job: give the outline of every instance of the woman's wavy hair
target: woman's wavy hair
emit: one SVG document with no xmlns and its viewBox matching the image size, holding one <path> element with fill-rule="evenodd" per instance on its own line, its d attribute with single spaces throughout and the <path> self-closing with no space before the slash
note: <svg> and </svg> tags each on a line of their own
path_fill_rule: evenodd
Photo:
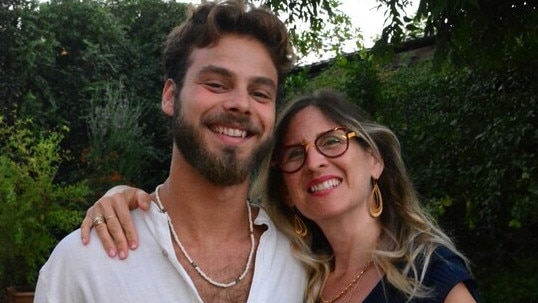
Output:
<svg viewBox="0 0 538 303">
<path fill-rule="evenodd" d="M 291 119 L 299 112 L 308 107 L 314 107 L 320 110 L 325 117 L 341 126 L 359 134 L 361 147 L 372 151 L 376 156 L 383 160 L 384 169 L 378 181 L 384 203 L 383 212 L 379 218 L 382 226 L 382 231 L 376 247 L 372 252 L 375 265 L 386 274 L 387 281 L 406 295 L 408 299 L 429 296 L 429 289 L 421 285 L 431 256 L 438 245 L 446 246 L 467 262 L 466 258 L 457 250 L 451 240 L 420 205 L 419 199 L 406 170 L 401 154 L 400 144 L 394 133 L 386 127 L 369 120 L 361 109 L 348 101 L 341 95 L 325 89 L 315 91 L 312 95 L 303 96 L 287 105 L 279 116 L 275 132 L 275 143 L 271 155 L 281 146 L 284 135 L 288 132 Z M 265 208 L 277 227 L 291 239 L 294 254 L 308 267 L 309 280 L 306 292 L 306 302 L 310 303 L 317 302 L 332 265 L 333 252 L 326 238 L 317 224 L 302 215 L 302 218 L 310 231 L 305 239 L 297 235 L 294 228 L 294 212 L 285 201 L 283 175 L 272 162 L 273 156 L 263 163 L 252 188 L 252 196 L 260 198 Z"/>
<path fill-rule="evenodd" d="M 215 46 L 224 35 L 231 35 L 246 36 L 257 40 L 265 46 L 277 70 L 279 86 L 281 91 L 283 81 L 295 62 L 295 58 L 286 26 L 269 10 L 255 7 L 245 1 L 237 0 L 233 1 L 223 1 L 207 2 L 196 6 L 191 12 L 190 16 L 185 22 L 173 29 L 167 38 L 164 53 L 163 63 L 165 72 L 165 80 L 172 79 L 181 89 L 187 70 L 191 63 L 191 54 L 195 48 L 201 48 Z"/>
</svg>

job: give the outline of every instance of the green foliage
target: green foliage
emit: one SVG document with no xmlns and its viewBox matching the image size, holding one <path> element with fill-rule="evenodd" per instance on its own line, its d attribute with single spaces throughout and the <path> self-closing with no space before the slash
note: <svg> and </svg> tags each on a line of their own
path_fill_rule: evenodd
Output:
<svg viewBox="0 0 538 303">
<path fill-rule="evenodd" d="M 43 115 L 35 115 L 36 120 L 46 116 L 55 105 L 50 103 L 45 106 L 41 106 L 41 100 L 50 98 L 50 92 L 45 75 L 54 61 L 53 50 L 55 43 L 53 37 L 42 29 L 35 11 L 38 5 L 37 1 L 28 1 L 10 0 L 3 2 L 0 12 L 0 58 L 0 104 L 6 120 L 12 123 L 14 118 L 9 115 L 16 109 L 22 114 L 32 115 L 38 112 Z"/>
<path fill-rule="evenodd" d="M 538 134 L 536 114 L 538 89 L 535 82 L 510 70 L 503 72 L 488 72 L 449 67 L 437 72 L 428 63 L 383 73 L 382 96 L 378 103 L 376 119 L 395 130 L 403 145 L 403 154 L 417 188 L 424 198 L 427 207 L 436 215 L 443 226 L 454 235 L 463 250 L 467 252 L 478 268 L 491 264 L 516 262 L 519 258 L 531 258 L 536 241 L 529 239 L 528 235 L 536 232 L 538 209 L 534 203 L 537 199 L 538 174 L 537 167 Z M 485 278 L 482 291 L 497 293 L 491 285 L 500 281 L 492 281 L 485 272 L 478 280 Z M 527 277 L 513 274 L 509 277 L 518 283 L 533 283 Z"/>
<path fill-rule="evenodd" d="M 102 92 L 95 92 L 95 97 L 92 101 L 92 110 L 88 117 L 89 139 L 89 149 L 83 160 L 90 169 L 86 171 L 91 186 L 98 198 L 114 185 L 130 183 L 142 179 L 142 162 L 150 157 L 153 153 L 154 149 L 151 145 L 150 139 L 143 134 L 143 126 L 141 122 L 145 111 L 144 106 L 135 101 L 135 96 L 131 93 L 125 93 L 126 89 L 121 82 L 107 86 Z"/>
<path fill-rule="evenodd" d="M 112 82 L 123 79 L 126 87 L 143 109 L 143 119 L 151 122 L 142 124 L 144 137 L 152 139 L 150 145 L 159 147 L 155 152 L 157 156 L 148 155 L 139 165 L 147 174 L 132 181 L 147 189 L 165 176 L 169 157 L 170 140 L 167 134 L 166 120 L 159 110 L 159 97 L 162 90 L 161 53 L 166 34 L 186 17 L 188 4 L 157 0 L 110 1 L 60 0 L 45 2 L 9 0 L 5 10 L 0 11 L 0 50 L 0 105 L 7 121 L 12 124 L 15 118 L 10 115 L 16 110 L 22 116 L 33 117 L 34 123 L 43 128 L 54 128 L 59 125 L 68 125 L 70 130 L 62 141 L 62 146 L 71 150 L 73 157 L 65 159 L 57 178 L 66 182 L 78 179 L 85 174 L 86 164 L 80 162 L 89 146 L 87 118 L 92 110 L 92 100 Z"/>
<path fill-rule="evenodd" d="M 105 3 L 107 11 L 113 14 L 123 29 L 123 34 L 128 43 L 130 52 L 129 58 L 120 58 L 124 60 L 128 60 L 129 64 L 121 73 L 123 79 L 128 79 L 125 84 L 129 89 L 133 91 L 142 103 L 153 104 L 157 107 L 163 84 L 163 77 L 161 67 L 161 56 L 167 34 L 187 17 L 187 4 L 172 1 L 150 0 L 130 0 L 128 1 L 110 1 Z M 160 115 L 160 110 L 155 112 Z M 152 119 L 157 115 L 153 114 Z"/>
<path fill-rule="evenodd" d="M 535 151 L 538 144 L 538 136 L 536 132 L 536 85 L 528 79 L 511 74 L 482 74 L 468 70 L 449 69 L 435 74 L 425 65 L 407 69 L 403 68 L 391 76 L 382 89 L 384 96 L 379 119 L 397 131 L 401 140 L 405 142 L 404 150 L 420 191 L 427 194 L 430 199 L 443 199 L 447 196 L 451 198 L 455 207 L 463 210 L 462 215 L 469 227 L 514 226 L 514 221 L 527 226 L 536 224 L 537 211 L 530 203 L 538 198 L 536 193 L 537 181 L 532 177 L 537 175 L 537 163 Z"/>
<path fill-rule="evenodd" d="M 379 97 L 381 87 L 381 83 L 377 74 L 378 72 L 372 62 L 367 60 L 362 60 L 360 54 L 345 61 L 339 60 L 336 64 L 345 71 L 341 83 L 340 91 L 344 92 L 349 98 L 355 102 L 368 113 L 372 116 L 376 114 L 378 105 L 376 104 Z"/>
<path fill-rule="evenodd" d="M 533 54 L 538 47 L 538 8 L 536 3 L 519 0 L 478 0 L 474 1 L 462 1 L 462 11 L 456 11 L 452 12 L 452 28 L 448 27 L 444 30 L 449 40 L 446 44 L 450 47 L 445 51 L 453 62 L 459 65 L 471 66 L 475 69 L 493 69 L 503 71 L 507 66 L 518 71 L 522 74 L 533 74 L 538 63 Z"/>
<path fill-rule="evenodd" d="M 34 285 L 40 268 L 46 260 L 56 243 L 80 224 L 86 207 L 85 199 L 89 191 L 85 183 L 67 184 L 56 184 L 55 179 L 58 168 L 65 156 L 58 146 L 66 129 L 59 131 L 38 131 L 31 119 L 17 120 L 14 125 L 7 125 L 0 115 L 0 228 L 2 232 L 0 236 L 0 282 L 3 290 L 7 285 Z"/>
<path fill-rule="evenodd" d="M 503 303 L 507 302 L 514 303 L 521 303 L 536 302 L 538 295 L 538 278 L 536 274 L 538 270 L 538 260 L 535 258 L 526 258 L 505 262 L 508 264 L 499 263 L 495 262 L 495 267 L 499 269 L 507 268 L 509 270 L 498 270 L 492 276 L 491 267 L 485 266 L 481 269 L 476 271 L 476 274 L 483 278 L 479 285 L 488 285 L 487 291 L 483 291 L 481 294 L 483 302 L 494 303 Z"/>
<path fill-rule="evenodd" d="M 341 47 L 344 42 L 354 39 L 359 40 L 362 38 L 357 29 L 352 28 L 351 22 L 348 16 L 343 12 L 336 9 L 340 2 L 337 0 L 259 0 L 251 2 L 258 4 L 261 3 L 273 11 L 284 20 L 289 30 L 292 41 L 297 51 L 300 55 L 315 54 L 323 54 L 323 52 L 332 52 L 336 54 L 341 53 Z M 303 24 L 307 25 L 305 30 Z"/>
<path fill-rule="evenodd" d="M 162 113 L 160 107 L 160 97 L 162 92 L 163 80 L 161 65 L 161 57 L 166 36 L 172 29 L 186 19 L 188 11 L 188 4 L 173 1 L 151 0 L 139 0 L 117 1 L 107 1 L 107 7 L 123 26 L 125 30 L 125 34 L 130 44 L 131 56 L 131 62 L 126 70 L 122 74 L 122 78 L 125 86 L 133 96 L 131 102 L 136 101 L 143 109 L 143 132 L 145 137 L 150 139 L 149 146 L 157 147 L 139 163 L 144 174 L 132 181 L 139 186 L 148 190 L 153 190 L 155 185 L 161 182 L 167 175 L 170 157 L 171 140 L 167 130 L 168 120 Z"/>
<path fill-rule="evenodd" d="M 285 88 L 285 93 L 286 101 L 293 100 L 295 97 L 303 95 L 313 91 L 317 88 L 322 87 L 326 87 L 338 90 L 342 85 L 341 81 L 344 74 L 343 70 L 335 66 L 330 66 L 314 74 L 308 67 L 307 67 L 298 71 L 286 79 Z"/>
<path fill-rule="evenodd" d="M 339 56 L 334 60 L 335 64 L 327 66 L 319 70 L 313 71 L 317 66 L 306 67 L 297 69 L 295 73 L 289 76 L 285 84 L 285 94 L 288 101 L 295 97 L 309 93 L 321 87 L 331 88 L 348 96 L 349 99 L 361 106 L 366 111 L 372 115 L 375 111 L 375 104 L 379 90 L 379 82 L 376 68 L 370 62 L 362 60 L 357 60 L 358 57 L 349 57 Z"/>
<path fill-rule="evenodd" d="M 41 108 L 52 102 L 55 105 L 48 110 L 47 120 L 55 122 L 52 126 L 66 124 L 70 127 L 70 131 L 66 138 L 66 143 L 75 153 L 79 153 L 85 146 L 87 141 L 85 119 L 90 109 L 89 104 L 93 91 L 101 89 L 109 82 L 120 78 L 123 72 L 128 69 L 130 63 L 131 51 L 128 47 L 129 43 L 125 36 L 123 27 L 116 19 L 100 2 L 86 0 L 82 1 L 68 0 L 62 1 L 58 0 L 40 4 L 38 15 L 39 23 L 44 31 L 55 38 L 55 46 L 54 53 L 48 55 L 54 58 L 53 64 L 44 75 L 51 93 L 50 97 L 40 101 Z M 59 117 L 52 121 L 52 116 Z"/>
<path fill-rule="evenodd" d="M 379 0 L 380 6 L 388 9 L 388 21 L 383 30 L 381 37 L 376 43 L 373 49 L 375 54 L 384 59 L 390 58 L 395 47 L 407 40 L 410 34 L 414 36 L 435 36 L 437 43 L 436 58 L 442 62 L 446 58 L 450 58 L 454 63 L 465 66 L 497 68 L 502 69 L 507 65 L 520 67 L 527 71 L 533 71 L 524 64 L 531 60 L 536 64 L 533 53 L 538 45 L 538 8 L 534 2 L 522 0 L 461 0 L 457 1 L 441 0 L 421 0 L 414 17 L 405 16 L 403 12 L 408 0 Z"/>
</svg>

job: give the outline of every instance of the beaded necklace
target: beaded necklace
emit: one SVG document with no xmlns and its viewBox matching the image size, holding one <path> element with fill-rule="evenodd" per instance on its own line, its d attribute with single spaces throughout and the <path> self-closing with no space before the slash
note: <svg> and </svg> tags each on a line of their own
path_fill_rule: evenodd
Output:
<svg viewBox="0 0 538 303">
<path fill-rule="evenodd" d="M 255 240 L 253 230 L 253 223 L 251 213 L 251 208 L 249 203 L 247 199 L 247 204 L 249 224 L 249 231 L 251 242 L 251 246 L 250 250 L 245 267 L 243 271 L 237 278 L 230 282 L 226 283 L 215 281 L 205 274 L 198 265 L 198 264 L 194 262 L 180 241 L 171 220 L 170 216 L 167 213 L 168 224 L 171 231 L 174 239 L 176 243 L 185 257 L 188 261 L 193 267 L 200 276 L 209 283 L 215 286 L 223 288 L 227 288 L 231 287 L 235 285 L 243 279 L 247 274 L 250 268 L 255 248 Z M 156 201 L 162 213 L 166 213 L 159 196 L 159 190 L 162 185 L 161 183 L 155 190 Z"/>
<path fill-rule="evenodd" d="M 321 297 L 320 298 L 321 302 L 324 303 L 332 303 L 336 301 L 342 297 L 344 295 L 349 292 L 349 291 L 352 287 L 354 285 L 360 280 L 369 267 L 372 262 L 371 258 L 368 263 L 364 266 L 360 272 L 343 290 L 333 298 L 327 300 Z M 355 289 L 355 287 L 352 288 Z"/>
</svg>

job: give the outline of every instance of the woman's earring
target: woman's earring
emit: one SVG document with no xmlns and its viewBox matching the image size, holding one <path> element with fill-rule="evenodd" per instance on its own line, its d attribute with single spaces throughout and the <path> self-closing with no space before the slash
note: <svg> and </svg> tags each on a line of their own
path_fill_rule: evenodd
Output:
<svg viewBox="0 0 538 303">
<path fill-rule="evenodd" d="M 304 222 L 299 215 L 299 213 L 296 207 L 293 207 L 294 213 L 294 225 L 295 233 L 300 236 L 300 237 L 305 238 L 308 233 L 308 230 Z"/>
<path fill-rule="evenodd" d="M 369 206 L 369 211 L 370 215 L 374 218 L 376 218 L 380 216 L 383 210 L 383 201 L 381 193 L 378 184 L 377 185 L 377 180 L 374 180 L 374 184 L 370 198 L 370 202 L 374 204 Z"/>
</svg>

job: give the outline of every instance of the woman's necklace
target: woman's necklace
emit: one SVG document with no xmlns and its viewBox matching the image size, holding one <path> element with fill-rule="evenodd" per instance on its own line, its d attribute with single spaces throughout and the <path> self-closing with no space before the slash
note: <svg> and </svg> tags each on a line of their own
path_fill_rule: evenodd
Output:
<svg viewBox="0 0 538 303">
<path fill-rule="evenodd" d="M 168 224 L 171 231 L 174 239 L 176 243 L 185 257 L 188 261 L 193 267 L 200 276 L 209 283 L 215 286 L 223 288 L 227 288 L 231 287 L 235 285 L 243 279 L 247 274 L 250 268 L 255 248 L 255 241 L 253 229 L 253 223 L 251 213 L 251 208 L 247 199 L 247 204 L 249 224 L 249 230 L 251 242 L 251 246 L 247 261 L 245 267 L 243 271 L 237 278 L 232 281 L 228 283 L 224 283 L 215 281 L 208 277 L 192 259 L 185 249 L 180 241 L 170 218 L 167 213 Z M 166 213 L 159 196 L 159 190 L 162 185 L 157 186 L 155 191 L 156 201 L 162 213 Z"/>
<path fill-rule="evenodd" d="M 367 264 L 366 264 L 355 278 L 337 295 L 331 299 L 327 300 L 322 297 L 320 297 L 321 302 L 324 303 L 332 303 L 338 300 L 339 299 L 344 295 L 350 291 L 353 285 L 357 284 L 369 267 L 372 262 L 372 259 L 370 259 Z"/>
</svg>

